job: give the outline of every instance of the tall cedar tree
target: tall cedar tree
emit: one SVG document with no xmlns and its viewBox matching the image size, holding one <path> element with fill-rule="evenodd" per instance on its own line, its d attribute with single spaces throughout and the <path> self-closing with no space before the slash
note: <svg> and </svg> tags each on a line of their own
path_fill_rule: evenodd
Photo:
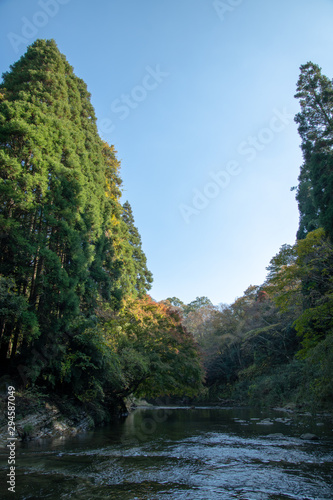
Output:
<svg viewBox="0 0 333 500">
<path fill-rule="evenodd" d="M 136 293 L 139 297 L 143 297 L 150 288 L 153 280 L 152 273 L 148 270 L 146 257 L 142 249 L 141 237 L 136 227 L 131 207 L 128 201 L 126 201 L 123 206 L 123 210 L 122 219 L 126 225 L 128 235 L 126 236 L 130 246 L 130 252 L 128 264 L 128 274 L 127 276 L 130 281 L 133 288 L 132 292 Z"/>
<path fill-rule="evenodd" d="M 309 62 L 301 67 L 301 71 L 297 86 L 297 92 L 294 96 L 300 99 L 301 111 L 296 115 L 295 120 L 298 125 L 298 130 L 302 140 L 301 146 L 304 160 L 299 177 L 299 184 L 296 197 L 298 201 L 300 214 L 300 221 L 297 238 L 302 239 L 311 231 L 322 226 L 333 241 L 333 153 L 332 149 L 333 143 L 333 82 L 321 74 L 321 69 L 315 64 Z"/>
<path fill-rule="evenodd" d="M 121 222 L 121 213 L 118 168 L 113 149 L 102 143 L 97 131 L 95 115 L 85 83 L 74 74 L 72 69 L 53 41 L 37 40 L 3 77 L 3 82 L 0 87 L 0 208 L 1 246 L 0 262 L 1 286 L 1 327 L 0 364 L 5 371 L 9 356 L 14 357 L 18 350 L 28 358 L 32 348 L 49 347 L 53 358 L 63 349 L 73 325 L 83 313 L 87 317 L 93 312 L 98 292 L 108 299 L 119 301 L 121 293 L 115 284 L 121 274 L 121 263 L 115 257 L 110 234 L 115 219 Z"/>
</svg>

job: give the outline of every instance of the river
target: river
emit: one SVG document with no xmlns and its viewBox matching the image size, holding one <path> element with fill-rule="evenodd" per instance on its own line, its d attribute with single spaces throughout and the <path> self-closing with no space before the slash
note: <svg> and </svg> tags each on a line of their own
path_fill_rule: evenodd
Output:
<svg viewBox="0 0 333 500">
<path fill-rule="evenodd" d="M 16 494 L 8 493 L 3 485 L 1 498 L 30 499 L 76 499 L 157 500 L 161 499 L 190 500 L 230 499 L 245 500 L 333 500 L 333 422 L 324 417 L 315 419 L 306 414 L 296 417 L 282 411 L 226 408 L 138 408 L 123 421 L 70 438 L 48 439 L 16 444 Z M 2 449 L 0 455 L 1 475 L 3 479 L 8 471 L 8 452 Z M 302 434 L 311 432 L 319 438 L 315 441 L 300 438 Z"/>
</svg>

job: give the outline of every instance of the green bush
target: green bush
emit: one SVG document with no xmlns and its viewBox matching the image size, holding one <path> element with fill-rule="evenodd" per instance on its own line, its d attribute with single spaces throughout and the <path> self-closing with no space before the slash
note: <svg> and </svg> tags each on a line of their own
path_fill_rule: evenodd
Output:
<svg viewBox="0 0 333 500">
<path fill-rule="evenodd" d="M 333 407 L 333 336 L 332 334 L 327 337 L 314 348 L 310 352 L 306 360 L 308 379 L 308 387 L 314 402 L 323 405 Z"/>
</svg>

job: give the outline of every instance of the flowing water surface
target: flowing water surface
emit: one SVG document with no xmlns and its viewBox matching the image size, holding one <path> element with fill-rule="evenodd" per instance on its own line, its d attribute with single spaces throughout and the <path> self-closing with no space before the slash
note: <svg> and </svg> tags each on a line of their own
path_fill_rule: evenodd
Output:
<svg viewBox="0 0 333 500">
<path fill-rule="evenodd" d="M 295 418 L 283 412 L 225 408 L 144 408 L 133 411 L 124 421 L 71 438 L 49 439 L 17 444 L 16 469 L 16 494 L 6 492 L 3 479 L 1 498 L 30 499 L 113 499 L 122 500 L 157 499 L 194 500 L 198 499 L 277 500 L 289 499 L 304 500 L 333 500 L 333 427 L 331 421 L 305 415 Z M 8 471 L 7 450 L 0 450 L 2 480 Z M 301 439 L 301 435 L 310 432 L 316 434 L 319 439 L 315 441 Z"/>
</svg>

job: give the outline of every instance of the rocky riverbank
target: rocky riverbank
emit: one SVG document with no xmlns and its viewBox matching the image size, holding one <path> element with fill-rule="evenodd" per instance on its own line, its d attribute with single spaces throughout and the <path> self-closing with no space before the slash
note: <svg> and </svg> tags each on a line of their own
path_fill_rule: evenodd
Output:
<svg viewBox="0 0 333 500">
<path fill-rule="evenodd" d="M 73 436 L 116 419 L 126 416 L 133 404 L 131 400 L 125 406 L 125 402 L 118 400 L 110 402 L 107 406 L 103 407 L 97 405 L 92 402 L 85 404 L 81 403 L 77 400 L 65 396 L 41 394 L 33 390 L 20 392 L 15 393 L 15 437 L 21 441 L 27 441 L 42 438 L 54 438 L 62 436 Z M 8 416 L 7 397 L 5 393 L 0 396 L 0 447 L 4 446 L 8 437 Z"/>
<path fill-rule="evenodd" d="M 73 436 L 80 432 L 86 431 L 94 427 L 94 420 L 83 410 L 77 410 L 72 418 L 64 414 L 57 404 L 48 401 L 43 403 L 39 401 L 30 401 L 26 398 L 22 397 L 16 397 L 17 407 L 17 418 L 15 418 L 15 427 L 16 431 L 15 436 L 18 440 L 24 441 L 41 438 L 65 436 Z M 5 398 L 2 398 L 1 405 L 0 447 L 4 446 L 8 437 L 8 425 L 6 419 L 7 410 Z"/>
</svg>

